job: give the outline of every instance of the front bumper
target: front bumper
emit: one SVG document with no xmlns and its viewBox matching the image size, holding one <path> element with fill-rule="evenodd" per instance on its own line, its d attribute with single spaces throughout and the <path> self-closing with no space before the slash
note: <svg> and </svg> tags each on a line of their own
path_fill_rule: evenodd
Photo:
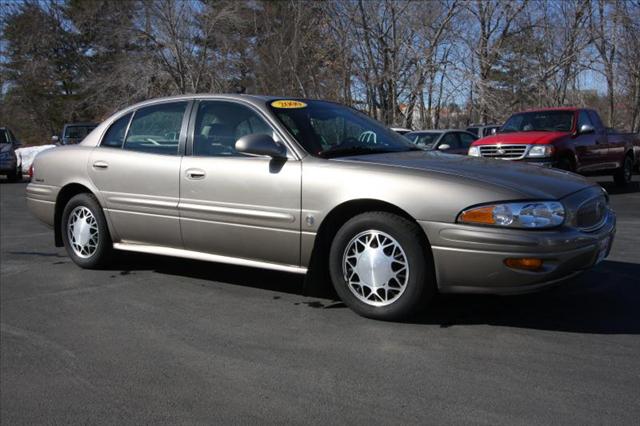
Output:
<svg viewBox="0 0 640 426">
<path fill-rule="evenodd" d="M 609 211 L 606 221 L 597 231 L 585 232 L 573 228 L 565 227 L 547 231 L 504 229 L 432 222 L 419 222 L 427 235 L 431 244 L 439 290 L 446 293 L 467 293 L 516 294 L 534 291 L 550 286 L 575 276 L 594 265 L 608 255 L 615 233 L 616 218 L 613 211 Z M 543 268 L 539 271 L 529 271 L 514 269 L 506 266 L 503 261 L 508 258 L 539 258 L 544 260 Z"/>
</svg>

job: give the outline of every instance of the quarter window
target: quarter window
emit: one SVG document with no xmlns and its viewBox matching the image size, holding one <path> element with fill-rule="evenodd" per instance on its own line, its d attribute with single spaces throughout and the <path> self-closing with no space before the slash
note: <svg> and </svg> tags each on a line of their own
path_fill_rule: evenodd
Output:
<svg viewBox="0 0 640 426">
<path fill-rule="evenodd" d="M 248 107 L 236 103 L 217 101 L 201 101 L 198 107 L 194 132 L 193 151 L 193 156 L 242 156 L 246 155 L 236 151 L 235 144 L 238 139 L 249 134 L 266 134 L 276 138 L 272 128 L 254 111 Z"/>
<path fill-rule="evenodd" d="M 101 142 L 101 146 L 115 148 L 121 148 L 125 137 L 127 126 L 130 120 L 132 113 L 130 113 L 118 119 L 113 123 L 105 134 Z"/>
<path fill-rule="evenodd" d="M 171 155 L 177 155 L 181 128 L 187 102 L 177 102 L 173 103 L 168 103 L 141 108 L 135 112 L 125 141 L 124 149 L 135 151 L 158 154 Z"/>
</svg>

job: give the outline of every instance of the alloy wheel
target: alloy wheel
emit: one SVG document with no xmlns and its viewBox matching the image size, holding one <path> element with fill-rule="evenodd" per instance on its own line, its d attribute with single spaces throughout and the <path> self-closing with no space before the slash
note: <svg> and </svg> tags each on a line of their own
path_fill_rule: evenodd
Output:
<svg viewBox="0 0 640 426">
<path fill-rule="evenodd" d="M 366 304 L 377 307 L 391 305 L 404 293 L 409 279 L 409 265 L 406 254 L 400 244 L 391 236 L 383 232 L 375 230 L 366 230 L 356 235 L 346 246 L 343 256 L 343 275 L 349 289 L 358 299 Z"/>
</svg>

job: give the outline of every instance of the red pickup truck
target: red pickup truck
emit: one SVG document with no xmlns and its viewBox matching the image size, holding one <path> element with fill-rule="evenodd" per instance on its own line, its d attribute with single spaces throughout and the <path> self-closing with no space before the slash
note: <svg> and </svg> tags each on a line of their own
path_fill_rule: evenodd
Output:
<svg viewBox="0 0 640 426">
<path fill-rule="evenodd" d="M 520 160 L 563 169 L 586 175 L 613 175 L 616 183 L 624 186 L 631 182 L 632 174 L 640 159 L 640 138 L 639 134 L 621 133 L 605 128 L 597 112 L 589 109 L 573 108 L 554 108 L 528 111 L 514 114 L 505 123 L 496 134 L 476 141 L 471 145 L 468 154 L 474 156 L 511 160 Z"/>
</svg>

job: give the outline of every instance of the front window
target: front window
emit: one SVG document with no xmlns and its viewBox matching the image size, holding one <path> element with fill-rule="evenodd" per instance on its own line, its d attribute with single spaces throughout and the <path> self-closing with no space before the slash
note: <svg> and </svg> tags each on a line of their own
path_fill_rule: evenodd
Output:
<svg viewBox="0 0 640 426">
<path fill-rule="evenodd" d="M 8 132 L 5 130 L 0 130 L 0 144 L 6 144 L 10 143 L 9 137 L 8 136 Z"/>
<path fill-rule="evenodd" d="M 308 152 L 312 155 L 324 158 L 332 158 L 353 155 L 411 151 L 420 149 L 411 144 L 407 139 L 355 110 L 341 105 L 323 101 L 276 101 L 269 104 L 273 113 L 302 146 Z"/>
<path fill-rule="evenodd" d="M 430 132 L 422 132 L 418 133 L 409 133 L 404 136 L 409 139 L 413 143 L 421 147 L 429 148 L 433 147 L 433 146 L 438 139 L 442 133 Z"/>
<path fill-rule="evenodd" d="M 545 131 L 549 131 L 570 132 L 573 128 L 574 111 L 534 111 L 536 112 L 519 113 L 510 117 L 500 131 L 501 133 L 518 132 Z"/>
</svg>

